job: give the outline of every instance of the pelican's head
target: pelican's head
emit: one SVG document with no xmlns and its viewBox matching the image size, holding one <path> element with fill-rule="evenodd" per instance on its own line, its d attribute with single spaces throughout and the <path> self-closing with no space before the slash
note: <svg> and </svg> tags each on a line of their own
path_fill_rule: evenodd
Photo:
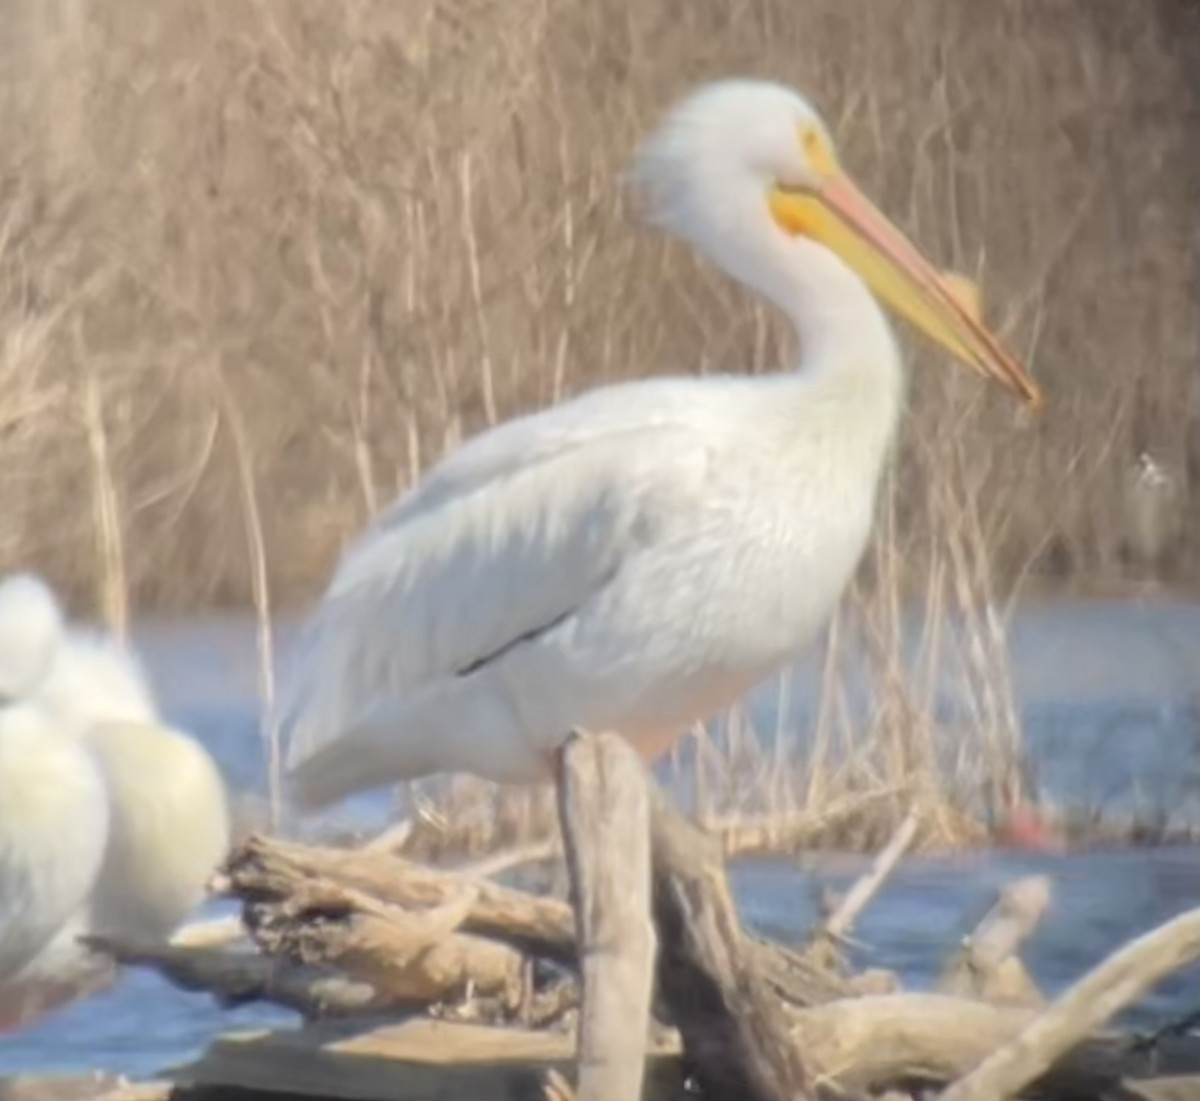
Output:
<svg viewBox="0 0 1200 1101">
<path fill-rule="evenodd" d="M 40 578 L 28 573 L 12 574 L 0 583 L 0 702 L 22 698 L 34 690 L 50 670 L 58 646 L 62 640 L 64 628 L 61 609 L 52 591 Z"/>
<path fill-rule="evenodd" d="M 877 296 L 959 360 L 1014 391 L 1032 405 L 1040 403 L 1040 389 L 986 327 L 962 282 L 939 274 L 859 190 L 841 168 L 831 134 L 814 108 L 794 90 L 768 82 L 741 80 L 706 84 L 674 108 L 640 149 L 633 169 L 653 223 L 727 257 L 737 257 L 739 239 L 770 233 L 805 240 L 836 254 Z M 753 271 L 734 272 L 753 281 Z"/>
</svg>

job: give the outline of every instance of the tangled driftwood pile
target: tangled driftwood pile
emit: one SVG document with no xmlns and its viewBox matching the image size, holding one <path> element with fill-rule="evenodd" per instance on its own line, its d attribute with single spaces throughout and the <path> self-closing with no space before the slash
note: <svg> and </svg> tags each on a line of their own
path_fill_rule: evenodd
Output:
<svg viewBox="0 0 1200 1101">
<path fill-rule="evenodd" d="M 729 894 L 720 845 L 669 809 L 628 756 L 601 739 L 583 745 L 567 764 L 564 803 L 566 846 L 583 897 L 578 919 L 566 902 L 502 886 L 477 874 L 437 870 L 382 851 L 315 848 L 255 836 L 229 861 L 226 888 L 240 900 L 251 946 L 180 945 L 151 952 L 106 946 L 126 963 L 154 967 L 180 986 L 210 992 L 227 1005 L 262 999 L 290 1006 L 314 1023 L 301 1031 L 223 1040 L 176 1077 L 192 1089 L 361 1098 L 377 1101 L 457 1096 L 605 1098 L 696 1096 L 745 1099 L 938 1095 L 945 1101 L 979 1101 L 1013 1097 L 1153 1099 L 1200 1096 L 1200 1051 L 1184 1036 L 1136 1037 L 1100 1030 L 1160 979 L 1200 957 L 1200 911 L 1188 912 L 1126 946 L 1049 1005 L 1020 961 L 1019 949 L 1047 906 L 1049 885 L 1037 878 L 1011 884 L 976 931 L 949 956 L 938 993 L 906 993 L 889 973 L 849 974 L 838 947 L 910 841 L 915 823 L 906 822 L 866 876 L 833 907 L 806 947 L 792 950 L 743 931 Z"/>
</svg>

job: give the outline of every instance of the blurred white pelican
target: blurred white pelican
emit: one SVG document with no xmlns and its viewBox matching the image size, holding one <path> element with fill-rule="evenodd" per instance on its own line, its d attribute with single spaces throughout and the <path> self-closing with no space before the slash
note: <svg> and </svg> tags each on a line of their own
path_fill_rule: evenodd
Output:
<svg viewBox="0 0 1200 1101">
<path fill-rule="evenodd" d="M 134 943 L 163 941 L 203 898 L 207 880 L 228 849 L 230 824 L 223 780 L 207 752 L 190 738 L 159 723 L 151 692 L 134 660 L 104 636 L 68 631 L 53 593 L 36 576 L 16 575 L 0 583 L 0 694 L 9 702 L 0 713 L 0 946 L 18 945 L 17 957 L 39 944 L 43 950 L 17 971 L 6 972 L 6 947 L 0 947 L 0 1024 L 20 1022 L 93 985 L 103 966 L 75 943 L 79 933 L 109 934 Z"/>
<path fill-rule="evenodd" d="M 1125 550 L 1135 564 L 1147 568 L 1151 579 L 1178 536 L 1185 511 L 1178 483 L 1166 466 L 1146 451 L 1141 451 L 1131 469 L 1127 470 L 1124 482 L 1125 525 L 1126 529 Z"/>
<path fill-rule="evenodd" d="M 109 827 L 109 804 L 103 774 L 83 742 L 61 728 L 39 704 L 26 702 L 0 703 L 0 1032 L 11 1030 L 106 980 L 112 969 L 77 942 L 76 936 L 90 931 L 88 904 L 104 859 Z"/>
<path fill-rule="evenodd" d="M 958 284 L 938 275 L 842 174 L 827 127 L 804 98 L 783 86 L 734 80 L 705 86 L 672 111 L 639 153 L 635 171 L 654 223 L 684 239 L 787 314 L 803 341 L 799 370 L 769 377 L 662 378 L 609 387 L 491 430 L 461 446 L 388 510 L 344 556 L 310 624 L 283 719 L 290 746 L 290 787 L 298 804 L 313 808 L 365 789 L 440 771 L 465 771 L 496 780 L 519 782 L 551 777 L 557 749 L 573 729 L 617 730 L 653 758 L 696 720 L 711 716 L 786 663 L 823 625 L 859 562 L 871 527 L 877 487 L 903 405 L 903 368 L 893 336 L 872 291 L 963 362 L 1037 403 L 1037 387 L 982 323 Z"/>
<path fill-rule="evenodd" d="M 56 604 L 46 602 L 44 588 L 32 578 L 17 576 L 0 585 L 0 620 L 21 625 L 21 631 L 0 631 L 0 1033 L 17 1027 L 101 977 L 103 969 L 74 939 L 87 930 L 87 904 L 104 858 L 109 826 L 109 800 L 100 766 L 77 733 L 55 719 L 45 707 L 25 699 L 43 675 L 63 629 Z"/>
<path fill-rule="evenodd" d="M 124 720 L 149 723 L 159 722 L 158 707 L 145 673 L 137 656 L 105 633 L 77 627 L 62 631 L 55 657 L 37 690 L 39 698 L 65 721 L 87 724 Z M 47 600 L 55 600 L 49 590 L 45 590 Z"/>
</svg>

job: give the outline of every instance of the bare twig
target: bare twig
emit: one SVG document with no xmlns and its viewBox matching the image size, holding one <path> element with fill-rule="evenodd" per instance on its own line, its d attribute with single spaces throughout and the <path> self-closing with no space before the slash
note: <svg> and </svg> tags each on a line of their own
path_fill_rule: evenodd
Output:
<svg viewBox="0 0 1200 1101">
<path fill-rule="evenodd" d="M 846 936 L 860 915 L 897 865 L 914 838 L 919 820 L 916 812 L 910 812 L 898 827 L 886 846 L 879 853 L 868 872 L 857 880 L 834 911 L 823 923 L 820 932 L 830 939 L 837 940 Z"/>
<path fill-rule="evenodd" d="M 400 849 L 412 834 L 414 829 L 413 820 L 406 818 L 389 826 L 361 845 L 361 851 L 366 852 L 388 852 Z"/>
<path fill-rule="evenodd" d="M 1088 1035 L 1168 975 L 1192 963 L 1200 954 L 1200 908 L 1179 916 L 1123 947 L 1091 971 L 1032 1021 L 1012 1041 L 987 1058 L 942 1094 L 941 1101 L 998 1101 L 1015 1096 L 1024 1086 L 1038 1078 Z"/>
<path fill-rule="evenodd" d="M 250 559 L 253 599 L 256 616 L 256 635 L 263 738 L 267 757 L 267 784 L 271 828 L 278 828 L 282 807 L 281 797 L 282 761 L 275 707 L 274 648 L 269 579 L 269 566 L 255 469 L 252 439 L 245 426 L 243 415 L 226 378 L 221 360 L 216 358 L 211 368 L 220 404 L 233 441 L 247 550 Z"/>
<path fill-rule="evenodd" d="M 310 847 L 259 836 L 251 837 L 230 859 L 229 877 L 232 890 L 251 903 L 266 898 L 283 902 L 305 891 L 311 881 L 323 881 L 354 889 L 406 909 L 425 909 L 461 895 L 467 885 L 477 893 L 463 925 L 464 931 L 516 943 L 546 957 L 569 963 L 575 959 L 573 919 L 570 907 L 561 900 L 538 897 L 488 881 L 431 868 L 386 852 Z"/>
<path fill-rule="evenodd" d="M 542 1089 L 544 1101 L 575 1101 L 576 1093 L 564 1075 L 554 1069 L 550 1069 L 544 1076 Z"/>
<path fill-rule="evenodd" d="M 557 837 L 504 850 L 474 862 L 457 866 L 455 870 L 457 874 L 475 878 L 489 878 L 514 868 L 551 859 L 561 854 L 561 842 Z"/>
<path fill-rule="evenodd" d="M 175 947 L 198 948 L 208 948 L 223 947 L 245 938 L 247 934 L 245 927 L 238 917 L 227 917 L 208 920 L 200 920 L 189 923 L 179 928 L 171 937 L 170 944 Z"/>
<path fill-rule="evenodd" d="M 107 625 L 117 639 L 123 644 L 127 641 L 129 590 L 119 493 L 114 475 L 108 434 L 105 422 L 100 382 L 97 370 L 82 346 L 82 339 L 77 328 L 75 333 L 78 356 L 84 361 L 83 411 L 91 459 L 93 492 L 93 512 L 97 550 L 101 568 L 99 579 L 102 605 Z"/>
<path fill-rule="evenodd" d="M 950 960 L 939 983 L 939 989 L 946 993 L 977 997 L 999 1002 L 1018 1002 L 1024 1004 L 1040 1004 L 1042 999 L 1034 983 L 1016 954 L 1020 945 L 1034 930 L 1049 906 L 1051 899 L 1050 879 L 1045 876 L 1032 876 L 1008 884 L 1002 889 L 996 902 Z"/>
</svg>

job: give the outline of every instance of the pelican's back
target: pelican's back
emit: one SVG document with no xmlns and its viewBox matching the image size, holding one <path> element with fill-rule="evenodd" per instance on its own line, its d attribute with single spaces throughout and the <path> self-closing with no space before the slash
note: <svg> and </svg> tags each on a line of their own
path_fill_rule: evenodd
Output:
<svg viewBox="0 0 1200 1101">
<path fill-rule="evenodd" d="M 97 932 L 109 932 L 140 943 L 165 940 L 204 898 L 207 880 L 227 854 L 231 831 L 226 789 L 220 773 L 206 750 L 187 735 L 154 724 L 139 722 L 118 722 L 95 725 L 87 735 L 107 780 L 112 808 L 110 839 L 92 909 L 92 923 Z"/>
</svg>

